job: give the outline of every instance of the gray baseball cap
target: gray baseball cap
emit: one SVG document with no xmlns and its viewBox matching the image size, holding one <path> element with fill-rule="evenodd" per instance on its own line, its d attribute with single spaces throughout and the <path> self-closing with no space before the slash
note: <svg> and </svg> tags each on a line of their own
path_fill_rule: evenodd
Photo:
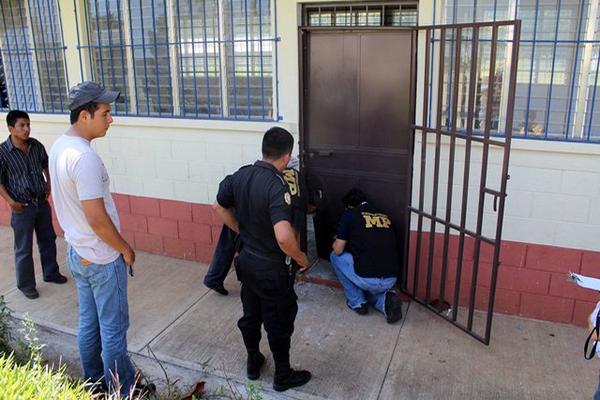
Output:
<svg viewBox="0 0 600 400">
<path fill-rule="evenodd" d="M 103 103 L 112 103 L 120 96 L 120 92 L 116 91 L 109 91 L 97 83 L 90 81 L 84 81 L 71 88 L 69 91 L 69 110 L 74 110 L 90 102 Z"/>
</svg>

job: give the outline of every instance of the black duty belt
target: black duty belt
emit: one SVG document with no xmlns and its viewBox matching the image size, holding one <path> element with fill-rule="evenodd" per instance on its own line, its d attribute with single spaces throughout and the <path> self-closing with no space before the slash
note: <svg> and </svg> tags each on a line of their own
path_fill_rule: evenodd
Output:
<svg viewBox="0 0 600 400">
<path fill-rule="evenodd" d="M 278 263 L 283 263 L 287 260 L 286 259 L 285 255 L 278 256 L 273 254 L 266 254 L 255 250 L 250 248 L 246 245 L 242 248 L 242 253 L 247 253 L 257 258 L 267 261 Z"/>
</svg>

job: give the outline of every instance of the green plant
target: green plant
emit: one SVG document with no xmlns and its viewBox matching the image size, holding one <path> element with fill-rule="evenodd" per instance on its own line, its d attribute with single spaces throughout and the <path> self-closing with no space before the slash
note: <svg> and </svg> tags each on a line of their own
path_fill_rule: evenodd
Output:
<svg viewBox="0 0 600 400">
<path fill-rule="evenodd" d="M 12 337 L 11 335 L 9 322 L 11 318 L 12 314 L 11 310 L 7 305 L 3 296 L 0 295 L 0 356 L 10 354 L 12 351 L 10 343 Z"/>
<path fill-rule="evenodd" d="M 41 352 L 46 345 L 41 343 L 37 335 L 37 329 L 35 323 L 31 320 L 27 314 L 21 323 L 19 330 L 23 337 L 23 339 L 18 339 L 18 344 L 22 357 L 30 361 L 35 364 L 42 364 L 43 361 Z"/>
<path fill-rule="evenodd" d="M 258 382 L 250 382 L 246 384 L 246 389 L 247 399 L 250 400 L 263 400 L 262 389 L 262 384 Z"/>
<path fill-rule="evenodd" d="M 64 366 L 54 370 L 40 363 L 28 362 L 22 365 L 16 363 L 13 356 L 0 356 L 0 395 L 0 399 L 20 399 L 41 400 L 52 399 L 79 400 L 90 399 L 91 395 L 85 389 L 83 383 L 71 379 L 66 375 Z"/>
</svg>

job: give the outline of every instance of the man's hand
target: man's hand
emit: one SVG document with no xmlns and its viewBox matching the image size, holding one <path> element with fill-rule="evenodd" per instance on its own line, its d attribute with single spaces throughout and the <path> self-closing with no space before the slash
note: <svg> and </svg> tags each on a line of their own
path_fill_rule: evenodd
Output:
<svg viewBox="0 0 600 400">
<path fill-rule="evenodd" d="M 304 252 L 302 252 L 300 257 L 299 258 L 295 260 L 298 265 L 298 271 L 301 273 L 305 273 L 303 272 L 307 271 L 310 266 L 310 262 L 307 256 Z"/>
<path fill-rule="evenodd" d="M 134 264 L 135 260 L 135 253 L 133 249 L 128 245 L 127 246 L 121 253 L 127 266 L 130 266 Z"/>
<path fill-rule="evenodd" d="M 19 202 L 13 201 L 9 203 L 9 205 L 14 212 L 17 213 L 22 213 L 27 205 Z"/>
<path fill-rule="evenodd" d="M 51 193 L 51 186 L 50 182 L 46 182 L 45 187 L 45 198 L 48 199 Z"/>
</svg>

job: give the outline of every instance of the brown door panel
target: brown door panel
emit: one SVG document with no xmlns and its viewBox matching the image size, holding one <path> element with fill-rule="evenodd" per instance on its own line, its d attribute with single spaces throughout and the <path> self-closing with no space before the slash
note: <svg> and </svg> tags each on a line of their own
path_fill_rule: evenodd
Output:
<svg viewBox="0 0 600 400">
<path fill-rule="evenodd" d="M 343 210 L 341 198 L 352 187 L 360 187 L 377 207 L 390 215 L 398 234 L 398 249 L 401 254 L 407 221 L 406 214 L 410 167 L 409 147 L 412 118 L 410 105 L 411 91 L 412 36 L 410 30 L 369 31 L 361 30 L 309 31 L 303 33 L 303 89 L 304 94 L 302 116 L 303 155 L 304 167 L 309 174 L 316 176 L 323 183 L 325 199 L 319 210 L 315 225 L 319 257 L 328 257 L 335 227 Z"/>
</svg>

